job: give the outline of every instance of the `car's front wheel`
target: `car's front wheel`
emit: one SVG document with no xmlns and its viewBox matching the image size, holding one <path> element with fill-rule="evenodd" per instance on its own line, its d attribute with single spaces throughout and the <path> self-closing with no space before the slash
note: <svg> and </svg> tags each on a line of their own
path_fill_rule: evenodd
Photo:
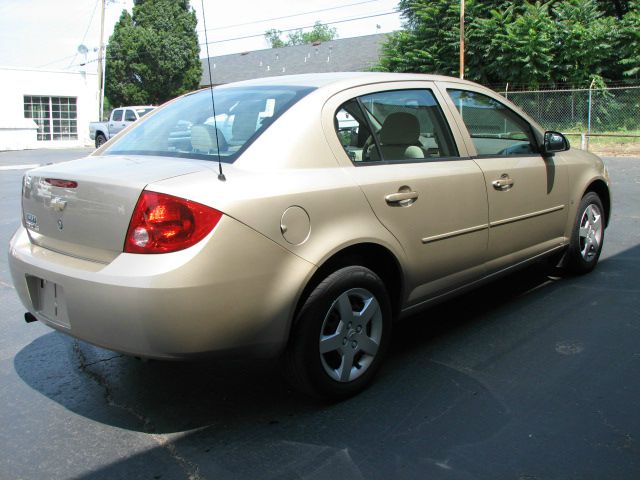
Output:
<svg viewBox="0 0 640 480">
<path fill-rule="evenodd" d="M 582 199 L 580 203 L 575 221 L 569 248 L 568 247 L 565 265 L 569 271 L 574 273 L 581 274 L 587 273 L 594 269 L 598 261 L 603 246 L 605 223 L 604 209 L 600 197 L 594 192 L 588 192 Z"/>
<path fill-rule="evenodd" d="M 360 266 L 349 266 L 338 270 L 328 276 L 311 292 L 297 316 L 285 357 L 285 361 L 288 377 L 296 388 L 315 397 L 330 400 L 337 400 L 349 397 L 361 391 L 369 384 L 379 367 L 388 345 L 391 329 L 391 308 L 389 298 L 382 280 L 370 269 Z"/>
</svg>

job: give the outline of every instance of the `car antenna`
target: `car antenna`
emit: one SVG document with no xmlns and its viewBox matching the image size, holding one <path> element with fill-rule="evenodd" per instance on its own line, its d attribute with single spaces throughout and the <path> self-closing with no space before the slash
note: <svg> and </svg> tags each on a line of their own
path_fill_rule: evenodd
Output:
<svg viewBox="0 0 640 480">
<path fill-rule="evenodd" d="M 211 99 L 213 114 L 216 143 L 216 147 L 219 169 L 218 180 L 222 181 L 226 181 L 226 177 L 223 173 L 221 163 L 220 149 L 216 116 L 215 103 L 213 89 L 213 79 L 212 75 L 208 40 L 204 4 L 204 0 L 201 0 L 203 23 L 204 28 L 208 70 L 209 74 Z"/>
</svg>

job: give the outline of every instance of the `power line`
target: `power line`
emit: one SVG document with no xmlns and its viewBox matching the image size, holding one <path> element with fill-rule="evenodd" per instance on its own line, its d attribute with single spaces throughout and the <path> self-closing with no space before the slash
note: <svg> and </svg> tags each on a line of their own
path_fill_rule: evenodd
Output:
<svg viewBox="0 0 640 480">
<path fill-rule="evenodd" d="M 324 23 L 324 25 L 329 25 L 343 23 L 365 19 L 394 14 L 399 13 L 395 10 L 386 12 L 364 16 L 333 21 Z M 210 44 L 221 43 L 243 39 L 259 37 L 264 37 L 264 32 L 259 34 L 254 34 L 245 36 L 207 42 Z M 312 28 L 316 25 L 309 25 L 307 26 L 298 27 L 279 31 L 282 33 L 290 32 L 300 30 L 307 28 Z M 85 63 L 73 65 L 76 66 L 80 66 L 86 64 L 98 62 L 98 58 L 87 60 Z M 199 43 L 200 46 L 208 44 L 204 41 L 203 43 Z M 103 56 L 103 60 L 107 57 Z"/>
<path fill-rule="evenodd" d="M 52 61 L 42 65 L 40 65 L 34 68 L 42 68 L 46 67 L 55 63 L 61 62 L 65 60 L 70 58 L 75 57 L 75 53 L 74 55 L 69 55 Z"/>
<path fill-rule="evenodd" d="M 96 0 L 94 4 L 94 7 L 89 20 L 88 24 L 81 41 L 80 44 L 83 45 L 85 41 L 86 37 L 91 26 L 98 4 L 101 0 Z M 75 60 L 78 52 L 76 52 L 76 53 L 71 61 L 67 67 L 67 69 L 71 67 L 71 66 Z"/>
<path fill-rule="evenodd" d="M 323 25 L 331 25 L 359 20 L 364 19 L 377 17 L 389 15 L 399 13 L 395 10 L 393 11 L 387 12 L 365 16 L 328 22 L 323 23 Z M 222 43 L 239 40 L 251 38 L 262 37 L 264 36 L 264 31 L 263 33 L 231 38 L 221 40 L 211 41 L 207 43 L 209 44 Z M 300 30 L 307 28 L 312 28 L 316 25 L 308 25 L 306 26 L 293 28 L 279 31 L 280 33 L 284 33 L 289 32 Z M 206 43 L 199 43 L 200 46 L 208 44 Z"/>
<path fill-rule="evenodd" d="M 377 2 L 382 0 L 367 0 L 359 2 L 332 7 L 311 11 L 271 18 L 236 24 L 206 29 L 209 31 L 222 30 L 236 27 L 256 24 L 263 23 L 271 21 L 285 19 L 290 18 L 328 11 L 364 4 L 372 3 Z M 204 32 L 206 30 L 197 30 L 198 33 Z"/>
</svg>

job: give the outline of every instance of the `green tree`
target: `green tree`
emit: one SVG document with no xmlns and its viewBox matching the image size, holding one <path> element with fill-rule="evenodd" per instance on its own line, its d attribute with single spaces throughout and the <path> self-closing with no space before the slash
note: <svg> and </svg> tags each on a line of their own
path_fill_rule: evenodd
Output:
<svg viewBox="0 0 640 480">
<path fill-rule="evenodd" d="M 265 32 L 265 38 L 268 42 L 272 48 L 278 48 L 286 46 L 284 41 L 281 38 L 282 32 L 278 30 L 274 29 L 270 29 Z"/>
<path fill-rule="evenodd" d="M 612 48 L 619 34 L 618 27 L 618 21 L 613 17 L 604 15 L 598 4 L 595 0 L 570 0 L 557 3 L 553 9 L 555 18 L 554 33 L 556 40 L 554 44 L 553 54 L 556 65 L 553 72 L 555 80 L 576 85 L 586 85 L 595 77 L 620 78 L 616 51 Z"/>
<path fill-rule="evenodd" d="M 272 29 L 265 31 L 265 37 L 273 49 L 286 46 L 290 46 L 315 43 L 316 42 L 325 42 L 337 38 L 337 32 L 336 28 L 330 27 L 318 21 L 316 21 L 311 31 L 305 32 L 301 29 L 296 30 L 289 34 L 286 41 L 281 39 L 282 31 Z"/>
<path fill-rule="evenodd" d="M 404 20 L 404 29 L 391 35 L 383 48 L 379 69 L 385 71 L 424 72 L 458 76 L 459 70 L 459 29 L 460 3 L 446 0 L 400 0 L 399 9 Z M 473 80 L 490 81 L 488 74 L 495 59 L 489 57 L 494 54 L 488 42 L 497 33 L 495 24 L 491 23 L 498 20 L 504 10 L 508 7 L 513 11 L 520 7 L 509 6 L 510 2 L 497 0 L 487 1 L 467 0 L 465 12 L 466 60 L 465 76 Z M 485 37 L 490 31 L 492 37 Z"/>
<path fill-rule="evenodd" d="M 553 21 L 549 15 L 548 4 L 537 2 L 533 4 L 527 4 L 523 13 L 514 17 L 513 21 L 506 24 L 503 32 L 498 32 L 491 42 L 494 47 L 499 48 L 499 53 L 495 58 L 496 64 L 510 81 L 519 84 L 527 84 L 532 87 L 537 87 L 541 84 L 552 82 L 552 70 L 554 65 L 553 50 L 555 37 Z"/>
<path fill-rule="evenodd" d="M 599 5 L 605 14 L 609 16 L 616 16 L 618 19 L 622 19 L 624 15 L 628 12 L 632 10 L 633 0 L 598 0 Z"/>
<path fill-rule="evenodd" d="M 640 1 L 636 0 L 631 2 L 629 11 L 623 18 L 621 24 L 621 30 L 618 48 L 621 54 L 620 64 L 624 70 L 623 75 L 627 78 L 637 81 L 640 79 Z"/>
<path fill-rule="evenodd" d="M 596 76 L 617 80 L 622 78 L 623 69 L 628 76 L 638 75 L 638 46 L 637 0 L 619 2 L 621 8 L 629 7 L 629 12 L 619 21 L 614 10 L 603 12 L 599 0 L 552 0 L 532 2 L 466 0 L 465 21 L 465 78 L 491 84 L 504 83 L 520 84 L 532 87 L 552 83 L 571 83 L 584 85 Z M 386 71 L 425 72 L 457 76 L 459 72 L 459 3 L 446 0 L 401 0 L 399 5 L 404 21 L 404 30 L 391 35 L 383 47 L 379 69 Z M 620 62 L 620 51 L 626 54 Z"/>
<path fill-rule="evenodd" d="M 107 47 L 106 60 L 105 93 L 112 105 L 151 104 L 159 104 L 198 87 L 202 73 L 196 29 L 197 20 L 194 9 L 190 8 L 188 0 L 135 0 L 131 16 L 125 9 L 116 25 Z"/>
</svg>

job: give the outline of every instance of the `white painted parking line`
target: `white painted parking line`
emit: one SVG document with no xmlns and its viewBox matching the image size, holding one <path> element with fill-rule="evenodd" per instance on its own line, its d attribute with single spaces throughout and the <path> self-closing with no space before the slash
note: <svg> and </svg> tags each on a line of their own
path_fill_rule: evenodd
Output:
<svg viewBox="0 0 640 480">
<path fill-rule="evenodd" d="M 41 164 L 24 164 L 22 165 L 14 165 L 0 166 L 0 171 L 7 170 L 24 170 L 33 168 L 41 166 Z"/>
</svg>

